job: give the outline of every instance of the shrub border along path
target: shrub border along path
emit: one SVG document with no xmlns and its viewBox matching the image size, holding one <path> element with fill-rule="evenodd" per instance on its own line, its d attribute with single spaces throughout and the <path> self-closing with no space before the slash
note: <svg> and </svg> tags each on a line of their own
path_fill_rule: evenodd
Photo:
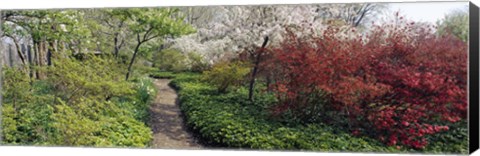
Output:
<svg viewBox="0 0 480 156">
<path fill-rule="evenodd" d="M 347 132 L 341 131 L 331 126 L 320 124 L 315 124 L 291 126 L 286 126 L 277 122 L 268 121 L 258 110 L 263 108 L 246 103 L 248 93 L 244 87 L 226 94 L 219 94 L 209 85 L 199 81 L 201 75 L 197 74 L 174 74 L 172 75 L 168 74 L 173 80 L 169 85 L 176 89 L 179 97 L 179 102 L 180 108 L 184 115 L 187 126 L 193 130 L 195 135 L 199 137 L 204 144 L 213 145 L 216 147 L 225 147 L 234 149 L 243 148 L 248 149 L 271 150 L 311 151 L 330 152 L 362 152 L 403 153 L 435 153 L 439 154 L 452 153 L 459 153 L 456 151 L 445 150 L 444 145 L 440 146 L 436 144 L 428 147 L 422 151 L 402 147 L 388 146 L 372 138 L 358 136 L 356 137 Z M 259 98 L 254 101 L 266 101 Z"/>
<path fill-rule="evenodd" d="M 233 148 L 259 149 L 266 150 L 307 150 L 311 151 L 376 152 L 400 152 L 393 147 L 387 147 L 375 140 L 367 138 L 361 138 L 353 137 L 346 133 L 337 132 L 329 127 L 318 125 L 287 127 L 278 123 L 267 121 L 254 114 L 249 114 L 254 108 L 247 108 L 242 102 L 241 97 L 248 97 L 239 93 L 224 95 L 220 96 L 214 93 L 215 89 L 203 83 L 197 81 L 200 77 L 189 74 L 185 75 L 181 74 L 176 76 L 170 85 L 178 90 L 180 103 L 180 108 L 184 113 L 187 125 L 192 128 L 194 132 L 199 134 L 204 143 Z"/>
</svg>

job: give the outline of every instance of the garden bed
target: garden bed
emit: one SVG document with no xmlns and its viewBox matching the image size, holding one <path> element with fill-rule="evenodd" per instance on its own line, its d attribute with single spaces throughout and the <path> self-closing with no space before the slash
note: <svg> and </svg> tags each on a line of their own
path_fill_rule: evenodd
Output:
<svg viewBox="0 0 480 156">
<path fill-rule="evenodd" d="M 273 96 L 265 94 L 257 97 L 254 103 L 247 102 L 248 92 L 245 87 L 225 93 L 218 93 L 214 87 L 200 81 L 200 75 L 196 74 L 177 74 L 170 85 L 178 90 L 181 109 L 184 113 L 187 125 L 201 138 L 203 142 L 229 148 L 262 149 L 274 150 L 311 151 L 336 152 L 341 151 L 364 152 L 398 152 L 433 153 L 464 153 L 467 151 L 459 151 L 467 145 L 465 141 L 452 142 L 448 145 L 434 142 L 429 146 L 422 150 L 417 150 L 409 148 L 397 146 L 388 146 L 373 138 L 362 136 L 354 136 L 340 128 L 320 123 L 301 125 L 286 125 L 270 119 L 267 112 L 263 111 L 269 103 L 275 102 Z M 449 134 L 452 136 L 457 134 Z"/>
</svg>

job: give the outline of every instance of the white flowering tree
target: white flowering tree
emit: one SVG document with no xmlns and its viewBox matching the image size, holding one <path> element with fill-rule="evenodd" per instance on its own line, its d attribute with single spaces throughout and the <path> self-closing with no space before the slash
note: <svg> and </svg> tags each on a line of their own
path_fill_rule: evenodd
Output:
<svg viewBox="0 0 480 156">
<path fill-rule="evenodd" d="M 238 52 L 248 52 L 254 66 L 252 69 L 250 83 L 250 99 L 253 98 L 252 92 L 255 82 L 256 75 L 259 71 L 258 66 L 261 60 L 262 55 L 257 49 L 262 46 L 275 46 L 281 43 L 288 27 L 299 36 L 308 35 L 317 35 L 322 33 L 326 29 L 328 25 L 333 25 L 331 20 L 344 22 L 337 27 L 347 28 L 359 26 L 378 5 L 372 4 L 329 4 L 327 5 L 281 5 L 259 6 L 222 6 L 206 8 L 185 8 L 186 12 L 191 17 L 186 20 L 197 28 L 197 33 L 179 38 L 174 40 L 173 48 L 177 49 L 185 53 L 194 52 L 201 54 L 211 64 L 212 64 L 223 58 L 228 59 L 235 57 Z M 197 15 L 190 15 L 196 11 Z M 194 20 L 204 18 L 198 21 Z"/>
<path fill-rule="evenodd" d="M 214 8 L 216 13 L 211 19 L 209 23 L 194 24 L 198 33 L 176 39 L 173 47 L 183 52 L 197 52 L 204 56 L 209 62 L 213 63 L 223 56 L 246 50 L 254 49 L 262 45 L 264 36 L 269 36 L 271 41 L 270 44 L 274 44 L 281 40 L 281 37 L 285 29 L 284 28 L 290 24 L 309 23 L 307 22 L 315 23 L 311 26 L 321 26 L 320 20 L 314 21 L 315 10 L 310 6 L 302 5 L 296 6 L 222 6 Z"/>
<path fill-rule="evenodd" d="M 280 43 L 285 33 L 285 28 L 301 27 L 305 30 L 314 29 L 313 34 L 309 31 L 306 32 L 298 31 L 296 35 L 316 35 L 326 29 L 328 25 L 333 25 L 331 20 L 341 22 L 340 26 L 348 27 L 361 25 L 365 21 L 370 18 L 373 13 L 382 8 L 380 4 L 319 4 L 315 5 L 281 5 L 259 6 L 220 6 L 198 7 L 188 7 L 180 9 L 187 15 L 186 21 L 197 28 L 197 33 L 179 38 L 174 40 L 173 48 L 177 49 L 184 53 L 195 52 L 203 56 L 211 65 L 223 57 L 232 56 L 237 53 L 243 51 L 250 51 L 257 48 L 262 44 L 265 37 L 269 36 L 269 42 L 267 46 L 271 46 Z"/>
</svg>

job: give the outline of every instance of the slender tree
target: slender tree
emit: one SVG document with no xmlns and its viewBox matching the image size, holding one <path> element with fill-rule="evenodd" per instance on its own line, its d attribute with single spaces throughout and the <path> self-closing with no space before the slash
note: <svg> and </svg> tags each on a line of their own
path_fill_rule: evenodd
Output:
<svg viewBox="0 0 480 156">
<path fill-rule="evenodd" d="M 250 51 L 251 59 L 252 59 L 254 64 L 251 74 L 251 76 L 249 84 L 249 100 L 252 101 L 253 101 L 253 96 L 255 83 L 260 63 L 263 58 L 266 44 L 267 45 L 269 38 L 267 37 L 269 36 L 265 37 L 264 41 L 260 49 L 259 49 L 255 51 Z"/>
<path fill-rule="evenodd" d="M 154 39 L 165 37 L 178 37 L 176 36 L 192 33 L 194 32 L 193 28 L 189 25 L 185 23 L 183 18 L 173 18 L 175 13 L 178 12 L 178 9 L 170 8 L 162 8 L 158 9 L 148 8 L 142 9 L 132 9 L 124 10 L 123 14 L 127 16 L 132 21 L 128 28 L 132 32 L 133 36 L 136 40 L 135 47 L 133 51 L 133 55 L 128 66 L 128 70 L 125 78 L 127 81 L 132 72 L 132 67 L 139 51 L 141 46 L 145 44 L 145 43 Z"/>
</svg>

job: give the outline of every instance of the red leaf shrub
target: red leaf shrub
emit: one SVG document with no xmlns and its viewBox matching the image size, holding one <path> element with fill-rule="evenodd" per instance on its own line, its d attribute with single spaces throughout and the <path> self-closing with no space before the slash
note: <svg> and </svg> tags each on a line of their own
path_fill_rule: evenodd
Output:
<svg viewBox="0 0 480 156">
<path fill-rule="evenodd" d="M 326 99 L 330 102 L 320 104 L 326 108 L 330 108 L 339 114 L 345 114 L 354 133 L 359 134 L 358 128 L 363 128 L 364 132 L 375 135 L 381 140 L 390 145 L 402 144 L 416 148 L 423 148 L 428 142 L 425 136 L 450 129 L 444 125 L 448 122 L 456 122 L 466 118 L 467 106 L 466 98 L 467 70 L 467 47 L 465 43 L 451 36 L 435 36 L 429 27 L 417 25 L 400 20 L 398 24 L 376 26 L 370 34 L 364 36 L 360 35 L 349 38 L 339 37 L 338 29 L 332 28 L 327 29 L 321 37 L 297 37 L 294 33 L 290 33 L 281 46 L 268 49 L 272 56 L 263 66 L 271 71 L 275 71 L 275 82 L 272 87 L 280 102 L 272 108 L 273 115 L 278 115 L 288 111 L 292 111 L 299 116 L 304 115 L 307 108 L 312 105 L 318 105 L 318 98 Z M 326 95 L 316 96 L 319 92 L 326 92 Z"/>
</svg>

